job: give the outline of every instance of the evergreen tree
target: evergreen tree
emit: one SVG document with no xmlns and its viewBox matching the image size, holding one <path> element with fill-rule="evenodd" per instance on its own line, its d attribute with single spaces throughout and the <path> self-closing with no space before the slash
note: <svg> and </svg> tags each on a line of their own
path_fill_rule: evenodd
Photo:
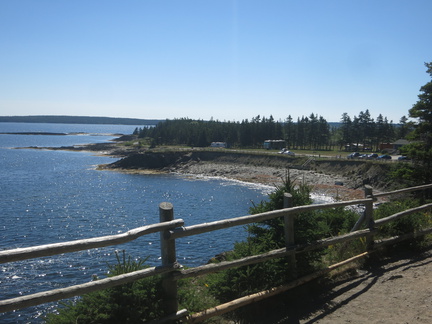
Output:
<svg viewBox="0 0 432 324">
<path fill-rule="evenodd" d="M 339 141 L 339 148 L 341 149 L 347 145 L 351 146 L 353 142 L 352 125 L 352 121 L 349 115 L 346 112 L 342 114 L 340 131 L 341 135 Z"/>
<path fill-rule="evenodd" d="M 403 148 L 404 153 L 408 153 L 410 157 L 416 160 L 416 161 L 424 166 L 424 175 L 429 180 L 432 178 L 430 168 L 432 165 L 432 80 L 420 88 L 420 93 L 418 96 L 419 99 L 409 111 L 409 117 L 417 119 L 417 120 L 414 124 L 414 131 L 409 135 L 409 139 L 415 142 Z M 424 64 L 427 68 L 427 73 L 432 77 L 432 62 Z"/>
<path fill-rule="evenodd" d="M 361 111 L 358 116 L 359 122 L 360 137 L 363 145 L 363 150 L 368 147 L 371 142 L 371 140 L 374 136 L 375 130 L 374 125 L 374 121 L 371 117 L 369 110 L 367 109 L 365 112 Z"/>
<path fill-rule="evenodd" d="M 295 138 L 294 125 L 291 115 L 289 115 L 286 119 L 284 125 L 284 138 L 287 144 L 287 148 L 291 150 L 291 146 L 293 146 L 295 142 Z"/>
<path fill-rule="evenodd" d="M 408 119 L 405 115 L 401 117 L 399 123 L 400 123 L 398 128 L 397 131 L 397 137 L 400 139 L 405 139 L 407 136 L 412 130 L 412 123 L 410 123 Z"/>
</svg>

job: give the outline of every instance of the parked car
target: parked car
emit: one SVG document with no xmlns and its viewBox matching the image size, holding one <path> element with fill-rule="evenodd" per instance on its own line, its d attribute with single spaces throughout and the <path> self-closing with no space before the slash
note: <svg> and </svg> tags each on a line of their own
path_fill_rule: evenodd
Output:
<svg viewBox="0 0 432 324">
<path fill-rule="evenodd" d="M 386 154 L 379 156 L 378 159 L 390 160 L 393 158 L 389 155 Z"/>
<path fill-rule="evenodd" d="M 371 153 L 373 154 L 369 154 L 367 157 L 367 159 L 377 159 L 379 157 L 377 153 Z"/>
<path fill-rule="evenodd" d="M 282 154 L 286 154 L 290 155 L 295 156 L 295 153 L 286 149 L 281 150 L 279 153 Z"/>
<path fill-rule="evenodd" d="M 409 161 L 409 158 L 406 156 L 400 156 L 399 158 L 398 156 L 398 161 Z"/>
<path fill-rule="evenodd" d="M 355 152 L 350 154 L 346 157 L 349 159 L 352 159 L 357 158 L 361 155 L 360 154 L 359 152 Z"/>
</svg>

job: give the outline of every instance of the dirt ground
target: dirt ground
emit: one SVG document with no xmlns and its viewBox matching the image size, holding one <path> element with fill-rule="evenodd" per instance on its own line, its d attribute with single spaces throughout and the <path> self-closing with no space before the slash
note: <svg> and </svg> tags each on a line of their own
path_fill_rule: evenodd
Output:
<svg viewBox="0 0 432 324">
<path fill-rule="evenodd" d="M 387 257 L 377 254 L 369 260 L 361 270 L 356 270 L 338 279 L 334 279 L 325 284 L 317 291 L 314 283 L 292 290 L 285 295 L 264 302 L 249 313 L 248 319 L 242 323 L 280 324 L 284 323 L 295 324 L 308 324 L 317 323 L 321 324 L 348 323 L 383 323 L 388 324 L 401 323 L 432 323 L 432 251 L 430 246 L 425 252 L 401 251 L 392 251 L 392 257 Z"/>
<path fill-rule="evenodd" d="M 298 323 L 319 323 L 323 324 L 330 323 L 432 323 L 432 254 L 430 250 L 423 254 L 414 254 L 407 252 L 400 255 L 396 254 L 393 258 L 381 260 L 373 264 L 371 268 L 358 271 L 358 276 L 350 280 L 335 284 L 332 288 L 331 293 L 326 298 L 326 308 L 314 312 L 306 319 Z"/>
</svg>

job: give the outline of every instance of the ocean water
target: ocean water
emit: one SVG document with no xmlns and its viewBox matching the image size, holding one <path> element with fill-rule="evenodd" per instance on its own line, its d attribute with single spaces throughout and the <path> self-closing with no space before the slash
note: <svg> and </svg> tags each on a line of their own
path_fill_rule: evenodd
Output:
<svg viewBox="0 0 432 324">
<path fill-rule="evenodd" d="M 159 222 L 159 203 L 167 201 L 173 204 L 175 218 L 182 218 L 187 226 L 204 222 L 247 215 L 251 205 L 265 199 L 272 188 L 221 179 L 200 178 L 174 175 L 140 175 L 95 170 L 98 164 L 114 162 L 114 158 L 98 156 L 88 152 L 75 152 L 27 149 L 14 149 L 18 147 L 31 147 L 64 146 L 108 141 L 113 138 L 110 134 L 117 133 L 130 134 L 138 126 L 0 123 L 0 132 L 83 132 L 88 134 L 61 136 L 0 134 L 0 249 L 4 250 L 122 233 L 137 227 Z M 102 278 L 107 270 L 107 263 L 115 264 L 115 250 L 123 250 L 134 258 L 147 258 L 150 265 L 160 265 L 159 234 L 153 234 L 122 245 L 24 261 L 0 264 L 0 299 L 7 299 L 42 291 L 88 282 L 94 273 Z M 243 226 L 177 240 L 177 256 L 180 263 L 187 266 L 194 266 L 206 263 L 213 256 L 221 252 L 232 249 L 233 244 L 244 239 L 247 235 Z M 46 312 L 54 311 L 58 304 L 51 303 L 17 311 L 0 314 L 0 323 L 41 323 Z"/>
</svg>

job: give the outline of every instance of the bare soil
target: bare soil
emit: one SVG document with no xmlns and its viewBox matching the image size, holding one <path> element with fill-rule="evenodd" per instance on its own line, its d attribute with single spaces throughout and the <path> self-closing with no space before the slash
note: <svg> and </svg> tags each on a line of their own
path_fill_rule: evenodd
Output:
<svg viewBox="0 0 432 324">
<path fill-rule="evenodd" d="M 391 251 L 390 257 L 377 254 L 369 260 L 361 270 L 356 270 L 343 277 L 334 278 L 323 284 L 317 286 L 315 282 L 291 291 L 285 295 L 262 303 L 259 307 L 255 307 L 257 314 L 253 309 L 243 323 L 293 323 L 306 324 L 317 323 L 322 324 L 345 323 L 410 323 L 432 323 L 432 252 L 430 247 L 422 252 L 415 252 L 411 250 Z"/>
</svg>

